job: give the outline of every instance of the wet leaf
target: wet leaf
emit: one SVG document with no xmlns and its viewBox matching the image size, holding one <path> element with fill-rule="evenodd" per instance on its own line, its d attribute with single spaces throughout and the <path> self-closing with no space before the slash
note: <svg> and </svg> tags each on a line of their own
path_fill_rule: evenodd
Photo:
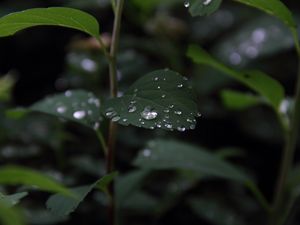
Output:
<svg viewBox="0 0 300 225">
<path fill-rule="evenodd" d="M 50 8 L 38 8 L 30 9 L 14 13 L 9 14 L 5 16 L 0 19 L 0 37 L 8 36 L 12 35 L 21 30 L 31 27 L 44 25 L 59 26 L 63 27 L 72 28 L 86 33 L 97 38 L 99 37 L 99 25 L 96 19 L 92 16 L 82 11 L 76 9 L 60 7 L 52 7 Z"/>
<path fill-rule="evenodd" d="M 204 16 L 209 15 L 215 12 L 220 6 L 222 2 L 222 0 L 187 0 L 185 4 L 186 7 L 189 7 L 189 11 L 192 16 Z"/>
<path fill-rule="evenodd" d="M 104 104 L 103 111 L 104 114 L 113 121 L 123 125 L 132 125 L 149 129 L 160 128 L 167 130 L 176 130 L 183 131 L 195 128 L 196 121 L 195 117 L 199 116 L 197 109 L 195 94 L 189 85 L 186 78 L 177 73 L 170 70 L 157 70 L 144 76 L 138 80 L 126 91 L 122 97 L 114 98 L 109 100 Z"/>
<path fill-rule="evenodd" d="M 16 166 L 5 166 L 0 168 L 0 183 L 2 184 L 13 185 L 22 185 L 35 186 L 39 189 L 45 191 L 57 193 L 60 193 L 71 197 L 74 198 L 74 194 L 68 189 L 63 186 L 49 177 L 36 171 L 24 167 Z"/>
<path fill-rule="evenodd" d="M 248 108 L 259 104 L 264 103 L 260 97 L 255 95 L 231 90 L 223 90 L 221 93 L 222 102 L 227 108 L 235 110 L 240 110 Z"/>
<path fill-rule="evenodd" d="M 278 112 L 281 102 L 284 98 L 284 88 L 279 82 L 267 75 L 262 72 L 258 71 L 237 71 L 219 62 L 210 55 L 206 51 L 199 47 L 195 45 L 191 45 L 188 50 L 187 55 L 196 63 L 207 65 L 212 67 L 226 74 L 255 91 L 265 98 L 266 102 L 272 106 Z"/>
<path fill-rule="evenodd" d="M 64 217 L 76 210 L 76 209 L 79 205 L 94 188 L 98 188 L 103 191 L 107 193 L 107 187 L 110 182 L 117 176 L 116 172 L 112 173 L 104 176 L 100 179 L 91 185 L 87 185 L 74 188 L 72 188 L 72 191 L 77 194 L 78 198 L 71 198 L 67 196 L 59 194 L 52 195 L 47 201 L 46 204 L 47 207 L 55 216 L 60 217 Z"/>
<path fill-rule="evenodd" d="M 238 168 L 237 168 L 219 157 L 213 154 L 202 148 L 191 145 L 173 140 L 168 141 L 162 140 L 158 140 L 149 142 L 146 148 L 142 151 L 138 155 L 133 164 L 145 169 L 153 169 L 157 170 L 168 169 L 180 169 L 205 174 L 203 175 L 208 175 L 239 181 L 243 183 L 247 182 L 251 179 Z"/>
<path fill-rule="evenodd" d="M 85 91 L 81 90 L 69 90 L 62 94 L 57 94 L 49 97 L 34 104 L 30 108 L 31 110 L 57 116 L 57 117 L 73 121 L 94 129 L 98 128 L 102 119 L 100 111 L 100 100 L 96 97 L 90 92 Z"/>
</svg>

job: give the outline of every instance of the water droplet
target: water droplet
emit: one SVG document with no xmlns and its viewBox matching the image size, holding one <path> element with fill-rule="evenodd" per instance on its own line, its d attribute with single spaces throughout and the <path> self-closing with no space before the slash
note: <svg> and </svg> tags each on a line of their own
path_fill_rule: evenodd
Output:
<svg viewBox="0 0 300 225">
<path fill-rule="evenodd" d="M 184 3 L 184 7 L 187 8 L 191 5 L 190 4 L 189 1 L 185 1 Z"/>
<path fill-rule="evenodd" d="M 120 116 L 114 116 L 111 120 L 114 122 L 116 122 L 120 120 Z"/>
<path fill-rule="evenodd" d="M 134 92 L 138 92 L 138 89 L 136 88 L 135 87 Z"/>
<path fill-rule="evenodd" d="M 180 111 L 175 111 L 173 112 L 177 115 L 181 115 L 183 113 Z"/>
<path fill-rule="evenodd" d="M 173 108 L 174 107 L 173 103 L 172 105 L 169 105 L 169 108 Z"/>
<path fill-rule="evenodd" d="M 202 114 L 198 112 L 196 116 L 199 117 L 203 116 L 202 115 Z"/>
<path fill-rule="evenodd" d="M 128 112 L 133 113 L 131 112 L 135 112 L 137 108 L 135 108 L 137 107 L 133 105 L 129 105 L 128 110 Z"/>
<path fill-rule="evenodd" d="M 177 86 L 178 88 L 182 88 L 183 86 L 183 84 L 178 84 Z"/>
<path fill-rule="evenodd" d="M 161 124 L 157 124 L 157 127 L 160 128 L 161 128 Z"/>
<path fill-rule="evenodd" d="M 165 126 L 166 128 L 171 129 L 172 129 L 173 125 L 172 127 L 172 124 L 166 123 Z"/>
<path fill-rule="evenodd" d="M 154 81 L 158 81 L 159 79 L 160 78 L 156 77 L 155 76 Z"/>
<path fill-rule="evenodd" d="M 252 36 L 252 38 L 253 42 L 258 44 L 263 42 L 266 38 L 266 30 L 263 28 L 257 28 L 257 29 L 253 31 Z"/>
<path fill-rule="evenodd" d="M 167 96 L 164 94 L 160 97 L 165 98 Z"/>
<path fill-rule="evenodd" d="M 125 118 L 121 120 L 124 122 L 127 122 L 128 120 L 129 119 Z"/>
<path fill-rule="evenodd" d="M 65 96 L 67 97 L 71 97 L 72 95 L 72 91 L 68 90 L 65 92 Z"/>
<path fill-rule="evenodd" d="M 165 114 L 166 113 L 169 113 L 170 110 L 168 109 L 164 109 Z"/>
<path fill-rule="evenodd" d="M 150 120 L 155 119 L 158 115 L 158 114 L 155 110 L 151 109 L 152 108 L 148 106 L 144 108 L 143 112 L 141 112 L 142 119 L 143 118 L 147 120 Z"/>
<path fill-rule="evenodd" d="M 61 114 L 66 112 L 67 108 L 64 106 L 60 106 L 55 110 L 59 113 L 61 113 Z"/>
<path fill-rule="evenodd" d="M 146 123 L 143 121 L 140 123 L 143 125 Z"/>
<path fill-rule="evenodd" d="M 213 1 L 211 0 L 205 0 L 203 3 L 203 5 L 208 5 Z"/>
<path fill-rule="evenodd" d="M 144 157 L 150 157 L 151 155 L 151 150 L 149 149 L 144 149 L 142 154 L 143 154 Z"/>
<path fill-rule="evenodd" d="M 158 86 L 157 85 L 157 89 L 160 89 L 162 87 Z"/>
<path fill-rule="evenodd" d="M 73 113 L 73 117 L 76 119 L 83 119 L 86 115 L 85 111 L 81 110 L 82 111 L 77 111 Z"/>
<path fill-rule="evenodd" d="M 177 126 L 177 130 L 181 132 L 183 132 L 187 129 L 183 126 L 179 126 L 178 128 Z"/>
<path fill-rule="evenodd" d="M 193 122 L 192 120 L 188 118 L 186 121 L 190 123 L 194 123 Z"/>
<path fill-rule="evenodd" d="M 187 77 L 183 76 L 183 80 L 187 81 L 189 79 Z"/>
<path fill-rule="evenodd" d="M 195 129 L 195 124 L 191 124 L 193 125 L 190 125 L 190 129 L 192 130 Z"/>
</svg>

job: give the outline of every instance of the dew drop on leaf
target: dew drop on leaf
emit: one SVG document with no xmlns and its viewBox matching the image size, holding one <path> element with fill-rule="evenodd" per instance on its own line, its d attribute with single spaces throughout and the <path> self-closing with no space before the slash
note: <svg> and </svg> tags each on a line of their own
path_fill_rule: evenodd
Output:
<svg viewBox="0 0 300 225">
<path fill-rule="evenodd" d="M 178 128 L 177 126 L 177 130 L 181 132 L 183 132 L 187 129 L 183 126 L 179 126 Z"/>
<path fill-rule="evenodd" d="M 143 111 L 141 113 L 142 118 L 147 120 L 151 120 L 156 118 L 158 115 L 158 114 L 155 110 L 151 109 L 152 108 L 148 106 L 146 107 L 145 107 Z"/>
<path fill-rule="evenodd" d="M 181 115 L 183 113 L 180 111 L 175 111 L 173 112 L 177 115 Z"/>
<path fill-rule="evenodd" d="M 177 86 L 178 88 L 182 88 L 183 86 L 183 84 L 178 84 Z"/>
<path fill-rule="evenodd" d="M 208 5 L 213 1 L 211 0 L 205 0 L 203 3 L 203 5 Z"/>
<path fill-rule="evenodd" d="M 185 1 L 184 3 L 184 7 L 188 8 L 190 5 L 189 1 Z"/>
<path fill-rule="evenodd" d="M 129 105 L 128 109 L 128 113 L 129 111 L 131 113 L 136 111 L 136 106 L 132 105 Z"/>
<path fill-rule="evenodd" d="M 114 116 L 111 120 L 114 122 L 116 122 L 120 120 L 120 117 L 118 116 Z"/>
<path fill-rule="evenodd" d="M 66 112 L 67 108 L 64 106 L 59 106 L 56 110 L 57 112 L 62 114 Z"/>
<path fill-rule="evenodd" d="M 76 119 L 83 119 L 86 115 L 85 111 L 81 110 L 79 111 L 77 111 L 73 113 L 73 117 Z"/>
</svg>

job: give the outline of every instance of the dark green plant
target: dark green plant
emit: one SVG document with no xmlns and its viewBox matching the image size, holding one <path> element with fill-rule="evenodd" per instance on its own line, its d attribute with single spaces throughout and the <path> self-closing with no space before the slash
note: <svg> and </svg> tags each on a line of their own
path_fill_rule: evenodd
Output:
<svg viewBox="0 0 300 225">
<path fill-rule="evenodd" d="M 222 98 L 225 104 L 232 108 L 239 109 L 259 104 L 265 104 L 273 111 L 281 127 L 285 142 L 280 173 L 273 203 L 268 202 L 255 183 L 252 178 L 235 166 L 224 160 L 227 153 L 213 154 L 194 146 L 174 141 L 157 140 L 149 143 L 145 150 L 140 153 L 134 161 L 134 165 L 141 169 L 119 180 L 115 185 L 114 179 L 116 175 L 114 165 L 116 140 L 117 136 L 117 124 L 128 126 L 129 125 L 150 129 L 176 130 L 182 132 L 196 128 L 196 118 L 200 116 L 197 107 L 197 97 L 191 85 L 186 78 L 178 73 L 168 69 L 156 70 L 140 78 L 127 89 L 122 96 L 118 96 L 117 65 L 118 50 L 124 0 L 111 0 L 114 15 L 114 21 L 110 48 L 107 49 L 99 30 L 99 24 L 94 17 L 82 11 L 76 9 L 60 7 L 30 9 L 5 16 L 0 19 L 0 37 L 13 35 L 17 32 L 30 27 L 45 25 L 66 27 L 81 31 L 97 40 L 109 67 L 110 98 L 104 104 L 100 104 L 100 100 L 92 93 L 81 90 L 69 90 L 64 93 L 52 96 L 34 104 L 22 112 L 35 111 L 42 112 L 77 122 L 95 131 L 99 139 L 106 158 L 106 175 L 91 185 L 76 187 L 71 191 L 54 182 L 44 178 L 32 171 L 11 167 L 0 169 L 0 183 L 9 184 L 27 184 L 36 185 L 43 190 L 58 192 L 47 201 L 48 208 L 57 215 L 64 216 L 74 211 L 79 204 L 94 187 L 107 193 L 109 199 L 108 210 L 108 220 L 110 225 L 116 224 L 116 209 L 121 209 L 120 205 L 130 191 L 135 189 L 147 175 L 149 171 L 158 170 L 170 170 L 181 171 L 183 177 L 190 177 L 190 184 L 187 189 L 193 187 L 197 181 L 206 177 L 218 177 L 237 182 L 245 186 L 254 196 L 269 216 L 269 225 L 284 224 L 295 201 L 299 194 L 297 190 L 298 182 L 291 178 L 292 182 L 288 180 L 295 152 L 300 122 L 300 69 L 295 93 L 289 114 L 281 108 L 286 99 L 283 86 L 277 81 L 259 70 L 239 71 L 220 62 L 200 47 L 196 45 L 190 45 L 186 55 L 196 63 L 208 66 L 228 75 L 256 93 L 252 95 L 230 90 L 222 91 Z M 280 0 L 235 0 L 259 9 L 278 18 L 285 23 L 292 33 L 298 57 L 300 58 L 300 51 L 296 23 L 289 9 Z M 199 16 L 208 15 L 216 11 L 221 5 L 222 0 L 191 0 L 184 3 L 185 7 L 189 9 L 192 16 Z M 134 1 L 136 5 L 142 8 L 152 8 L 158 1 Z M 105 117 L 110 119 L 108 129 L 103 135 L 100 128 Z M 197 201 L 189 200 L 190 207 L 200 209 L 204 206 Z M 164 212 L 169 206 L 165 205 L 158 209 L 159 213 Z M 148 197 L 139 192 L 136 199 L 144 199 Z M 17 224 L 22 222 L 7 223 L 5 215 L 1 215 L 5 224 Z M 129 186 L 124 191 L 119 188 L 125 183 Z M 170 202 L 177 199 L 171 195 Z M 24 180 L 24 175 L 33 178 Z M 9 210 L 5 202 L 2 207 Z M 214 204 L 206 203 L 210 206 L 214 208 Z M 210 215 L 203 215 L 209 219 Z M 155 205 L 156 201 L 150 202 Z"/>
</svg>

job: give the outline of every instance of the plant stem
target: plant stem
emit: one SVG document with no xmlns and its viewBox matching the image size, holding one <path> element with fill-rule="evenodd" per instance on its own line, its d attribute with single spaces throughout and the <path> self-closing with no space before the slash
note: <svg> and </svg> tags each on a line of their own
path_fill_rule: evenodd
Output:
<svg viewBox="0 0 300 225">
<path fill-rule="evenodd" d="M 115 15 L 113 28 L 112 41 L 110 51 L 109 69 L 110 87 L 110 94 L 112 98 L 117 97 L 117 66 L 116 68 L 117 51 L 119 43 L 120 29 L 121 25 L 122 9 L 123 11 L 124 0 L 117 0 L 115 8 Z M 114 163 L 115 147 L 117 127 L 116 123 L 110 121 L 108 139 L 108 143 L 106 163 L 106 172 L 111 173 L 114 169 Z M 109 186 L 110 202 L 108 208 L 108 225 L 115 225 L 115 201 L 114 188 L 114 184 L 112 181 Z"/>
<path fill-rule="evenodd" d="M 273 209 L 270 218 L 270 225 L 280 224 L 278 216 L 282 216 L 280 212 L 282 208 L 281 208 L 287 193 L 286 192 L 286 188 L 287 178 L 292 165 L 295 151 L 296 147 L 298 134 L 299 130 L 300 120 L 300 56 L 299 58 L 298 73 L 296 89 L 294 108 L 292 112 L 290 123 L 290 128 L 286 131 L 285 138 L 286 142 L 285 143 L 281 165 L 280 173 L 277 184 L 274 201 L 273 205 Z M 280 223 L 283 224 L 283 222 Z"/>
</svg>

